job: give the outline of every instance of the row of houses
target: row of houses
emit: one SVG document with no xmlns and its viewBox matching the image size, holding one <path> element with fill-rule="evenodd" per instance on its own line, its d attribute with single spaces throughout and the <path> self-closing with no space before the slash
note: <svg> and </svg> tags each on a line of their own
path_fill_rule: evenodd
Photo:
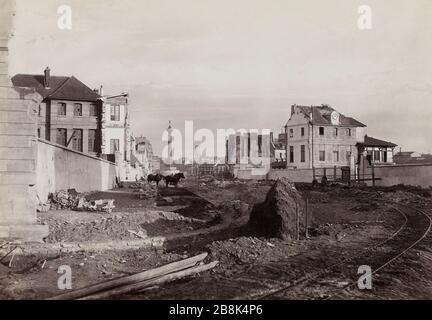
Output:
<svg viewBox="0 0 432 320">
<path fill-rule="evenodd" d="M 155 163 L 151 143 L 146 137 L 135 137 L 130 128 L 130 115 L 128 110 L 129 100 L 128 92 L 111 95 L 104 95 L 103 88 L 97 89 L 91 89 L 74 76 L 51 76 L 51 70 L 47 67 L 42 74 L 37 75 L 27 74 L 18 74 L 11 78 L 13 85 L 17 87 L 28 87 L 33 88 L 41 95 L 43 99 L 38 108 L 37 125 L 37 134 L 40 139 L 44 139 L 79 152 L 102 158 L 118 164 L 119 170 L 119 180 L 133 180 L 143 177 L 154 170 Z"/>
<path fill-rule="evenodd" d="M 263 174 L 272 168 L 285 169 L 308 169 L 338 167 L 350 167 L 352 172 L 356 172 L 362 161 L 366 161 L 369 165 L 385 165 L 394 163 L 394 150 L 397 145 L 391 142 L 382 140 L 367 135 L 367 126 L 354 118 L 346 116 L 328 105 L 308 106 L 292 105 L 290 112 L 290 116 L 281 133 L 275 139 L 272 132 L 266 136 L 258 135 L 256 148 L 251 141 L 251 135 L 243 136 L 239 134 L 227 138 L 227 163 L 234 164 L 234 171 L 252 169 L 257 172 L 257 164 L 261 164 Z M 250 156 L 255 147 L 258 151 L 255 159 Z M 262 142 L 269 141 L 266 145 L 267 150 L 262 150 Z M 240 152 L 242 148 L 246 148 L 246 152 Z M 242 139 L 247 139 L 243 144 Z"/>
</svg>

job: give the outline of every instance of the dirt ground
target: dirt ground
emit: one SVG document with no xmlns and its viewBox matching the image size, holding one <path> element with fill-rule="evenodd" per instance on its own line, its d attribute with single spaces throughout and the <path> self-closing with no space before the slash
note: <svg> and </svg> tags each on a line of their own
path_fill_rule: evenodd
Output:
<svg viewBox="0 0 432 320">
<path fill-rule="evenodd" d="M 253 205 L 264 200 L 273 182 L 223 181 L 209 179 L 198 181 L 194 180 L 184 181 L 179 188 L 159 188 L 157 196 L 140 199 L 135 190 L 129 187 L 105 192 L 98 192 L 86 195 L 87 200 L 102 199 L 114 199 L 115 208 L 112 213 L 59 210 L 38 213 L 39 223 L 50 225 L 50 234 L 45 240 L 45 245 L 76 243 L 104 243 L 104 241 L 137 240 L 155 237 L 162 237 L 167 239 L 163 247 L 118 250 L 100 249 L 45 254 L 41 252 L 23 255 L 11 253 L 0 257 L 0 299 L 44 299 L 64 292 L 56 286 L 59 278 L 58 267 L 66 265 L 71 267 L 74 289 L 117 277 L 138 272 L 207 251 L 209 261 L 218 260 L 219 264 L 215 269 L 197 277 L 185 279 L 166 285 L 163 291 L 157 290 L 119 297 L 129 299 L 177 298 L 181 289 L 183 298 L 222 298 L 247 297 L 256 286 L 271 285 L 271 277 L 278 281 L 285 277 L 299 277 L 306 272 L 314 270 L 334 257 L 348 254 L 351 248 L 367 247 L 388 237 L 403 224 L 403 218 L 390 205 L 412 201 L 423 206 L 430 206 L 429 191 L 412 188 L 346 188 L 341 186 L 313 189 L 308 185 L 297 186 L 309 204 L 309 238 L 292 241 L 258 238 L 248 232 L 246 224 Z M 0 249 L 21 248 L 26 244 L 0 243 Z M 260 273 L 270 275 L 265 284 L 260 279 Z M 215 283 L 217 279 L 221 286 L 203 286 L 202 284 Z M 229 286 L 234 278 L 243 285 Z M 302 270 L 288 266 L 302 263 Z M 269 269 L 279 269 L 273 275 Z"/>
</svg>

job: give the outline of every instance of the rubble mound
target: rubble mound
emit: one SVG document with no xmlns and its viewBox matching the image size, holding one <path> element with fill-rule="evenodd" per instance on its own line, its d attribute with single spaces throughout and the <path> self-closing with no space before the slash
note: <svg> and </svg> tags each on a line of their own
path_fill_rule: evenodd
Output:
<svg viewBox="0 0 432 320">
<path fill-rule="evenodd" d="M 278 239 L 272 239 L 270 240 L 253 237 L 240 237 L 238 238 L 213 242 L 206 247 L 209 253 L 209 260 L 216 260 L 220 261 L 217 270 L 218 272 L 228 276 L 234 273 L 244 271 L 242 266 L 246 265 L 250 265 L 257 261 L 263 261 L 267 262 L 274 261 L 288 257 L 296 253 L 294 249 L 284 244 L 280 244 Z"/>
<path fill-rule="evenodd" d="M 114 208 L 115 208 L 113 199 L 103 199 L 87 201 L 85 197 L 81 196 L 75 189 L 70 189 L 66 190 L 61 190 L 57 192 L 49 194 L 48 202 L 44 204 L 39 204 L 37 211 L 41 212 L 45 212 L 49 210 L 64 210 L 69 209 L 79 211 L 97 211 L 111 213 Z"/>
<path fill-rule="evenodd" d="M 302 229 L 304 201 L 302 197 L 295 187 L 294 183 L 285 178 L 281 178 L 275 182 L 273 186 L 269 191 L 264 202 L 254 205 L 250 217 L 249 226 L 254 235 L 280 238 L 284 240 L 288 240 L 295 239 L 297 235 L 297 212 L 298 210 L 300 228 Z"/>
</svg>

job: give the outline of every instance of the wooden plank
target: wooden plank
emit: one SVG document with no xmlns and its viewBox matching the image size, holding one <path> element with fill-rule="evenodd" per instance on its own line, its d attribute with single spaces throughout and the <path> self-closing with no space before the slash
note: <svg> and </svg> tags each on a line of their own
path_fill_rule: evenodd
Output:
<svg viewBox="0 0 432 320">
<path fill-rule="evenodd" d="M 48 299 L 49 300 L 68 300 L 81 298 L 98 292 L 112 289 L 120 286 L 124 286 L 158 277 L 194 266 L 199 262 L 205 259 L 208 254 L 203 252 L 202 254 L 183 260 L 175 262 L 153 269 L 145 271 L 129 276 L 119 278 L 93 285 L 70 292 L 65 293 Z"/>
<path fill-rule="evenodd" d="M 190 268 L 177 272 L 168 274 L 157 278 L 144 281 L 120 287 L 105 291 L 80 299 L 81 300 L 86 300 L 105 299 L 116 296 L 132 292 L 136 292 L 152 286 L 158 285 L 169 282 L 189 276 L 212 269 L 218 264 L 218 261 L 215 261 L 208 264 L 198 266 Z"/>
</svg>

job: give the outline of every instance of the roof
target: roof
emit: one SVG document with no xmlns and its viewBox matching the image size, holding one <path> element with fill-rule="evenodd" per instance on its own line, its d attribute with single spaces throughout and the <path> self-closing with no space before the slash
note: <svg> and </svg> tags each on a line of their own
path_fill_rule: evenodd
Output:
<svg viewBox="0 0 432 320">
<path fill-rule="evenodd" d="M 331 107 L 326 105 L 316 106 L 301 106 L 295 105 L 294 107 L 298 108 L 306 117 L 311 118 L 311 114 L 312 112 L 312 117 L 311 121 L 313 125 L 332 125 L 330 117 L 331 113 L 336 110 Z M 339 120 L 340 126 L 362 127 L 366 127 L 366 125 L 351 117 L 348 117 L 340 113 L 339 114 Z"/>
<path fill-rule="evenodd" d="M 11 78 L 13 85 L 17 87 L 29 87 L 33 88 L 45 99 L 65 100 L 84 101 L 88 101 L 95 102 L 102 97 L 73 76 L 69 77 L 65 76 L 50 76 L 50 88 L 45 88 L 44 83 L 44 75 L 18 74 Z"/>
<path fill-rule="evenodd" d="M 377 139 L 369 136 L 365 135 L 365 139 L 363 143 L 360 143 L 358 144 L 364 146 L 369 147 L 396 147 L 397 145 L 391 142 L 386 141 Z"/>
</svg>

